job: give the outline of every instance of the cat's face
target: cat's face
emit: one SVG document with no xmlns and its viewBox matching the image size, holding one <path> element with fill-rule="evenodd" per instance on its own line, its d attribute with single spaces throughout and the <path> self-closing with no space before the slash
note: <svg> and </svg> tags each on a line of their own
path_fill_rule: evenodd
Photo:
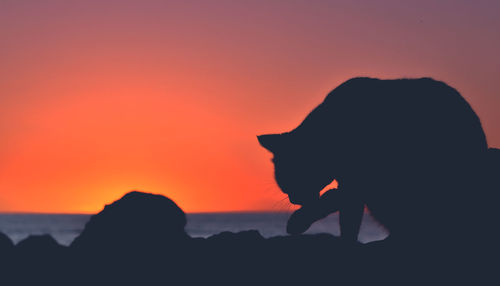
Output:
<svg viewBox="0 0 500 286">
<path fill-rule="evenodd" d="M 288 195 L 291 203 L 302 205 L 306 205 L 315 201 L 319 198 L 319 192 L 326 186 L 333 181 L 334 178 L 329 169 L 327 163 L 322 160 L 321 152 L 314 150 L 299 140 L 289 133 L 280 134 L 264 135 L 258 136 L 259 143 L 265 148 L 274 154 L 272 161 L 275 167 L 275 178 L 278 185 L 284 193 Z"/>
</svg>

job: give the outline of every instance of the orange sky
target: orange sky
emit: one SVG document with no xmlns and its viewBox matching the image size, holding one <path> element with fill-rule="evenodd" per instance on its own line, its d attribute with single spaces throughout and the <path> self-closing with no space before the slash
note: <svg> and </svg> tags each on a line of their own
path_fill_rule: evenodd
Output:
<svg viewBox="0 0 500 286">
<path fill-rule="evenodd" d="M 491 146 L 500 146 L 500 95 L 498 90 L 500 37 L 500 5 L 498 1 L 406 1 L 281 1 L 34 1 L 0 0 L 0 192 L 0 212 L 94 212 L 132 189 L 164 194 L 174 199 L 186 212 L 217 211 L 287 210 L 289 206 L 273 181 L 271 155 L 258 146 L 255 134 L 292 130 L 337 84 L 353 76 L 370 76 L 386 78 L 432 76 L 455 87 L 465 96 L 482 119 Z"/>
</svg>

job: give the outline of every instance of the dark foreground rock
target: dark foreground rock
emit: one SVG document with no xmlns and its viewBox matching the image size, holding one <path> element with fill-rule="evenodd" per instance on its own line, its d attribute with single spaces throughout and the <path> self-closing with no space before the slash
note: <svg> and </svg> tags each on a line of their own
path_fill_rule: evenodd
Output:
<svg viewBox="0 0 500 286">
<path fill-rule="evenodd" d="M 15 246 L 14 245 L 12 241 L 9 237 L 2 233 L 0 233 L 0 252 L 3 253 L 3 252 L 13 250 L 11 249 Z"/>
<path fill-rule="evenodd" d="M 0 233 L 0 269 L 5 269 L 6 265 L 10 263 L 11 263 L 13 248 L 14 250 L 14 245 L 12 241 L 9 237 L 2 233 Z"/>
<path fill-rule="evenodd" d="M 25 239 L 20 241 L 16 246 L 16 253 L 20 254 L 33 255 L 45 255 L 49 256 L 57 252 L 62 252 L 66 247 L 60 245 L 52 236 L 46 234 L 44 235 L 30 235 Z"/>
<path fill-rule="evenodd" d="M 406 244 L 389 240 L 367 244 L 347 243 L 329 234 L 283 236 L 263 238 L 258 231 L 252 230 L 237 233 L 225 232 L 206 238 L 191 238 L 183 231 L 186 221 L 184 213 L 170 200 L 162 196 L 133 192 L 110 205 L 90 220 L 82 233 L 69 248 L 60 246 L 49 236 L 32 236 L 17 244 L 9 263 L 2 267 L 1 285 L 300 285 L 465 285 L 495 285 L 494 274 L 498 269 L 498 262 L 483 260 L 482 252 L 493 249 L 472 242 L 450 253 L 416 242 Z M 0 235 L 0 249 L 13 249 L 12 245 Z M 475 257 L 468 256 L 466 250 L 474 249 Z"/>
<path fill-rule="evenodd" d="M 129 252 L 134 250 L 142 251 L 153 248 L 163 247 L 170 244 L 174 245 L 179 242 L 185 241 L 188 237 L 184 229 L 186 222 L 186 217 L 184 212 L 171 200 L 163 196 L 134 191 L 126 194 L 120 199 L 105 207 L 101 212 L 91 217 L 81 234 L 71 243 L 71 248 L 86 251 L 107 251 L 120 252 L 125 251 Z"/>
</svg>

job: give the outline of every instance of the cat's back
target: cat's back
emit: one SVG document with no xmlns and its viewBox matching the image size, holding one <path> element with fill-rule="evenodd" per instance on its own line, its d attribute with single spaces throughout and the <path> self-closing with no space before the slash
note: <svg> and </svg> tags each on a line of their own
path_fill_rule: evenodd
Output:
<svg viewBox="0 0 500 286">
<path fill-rule="evenodd" d="M 340 114 L 346 113 L 360 115 L 361 112 L 365 112 L 367 116 L 383 117 L 386 114 L 397 114 L 403 117 L 409 117 L 421 119 L 432 116 L 440 116 L 445 112 L 451 112 L 451 114 L 459 114 L 464 117 L 468 117 L 474 121 L 479 121 L 479 119 L 465 99 L 461 96 L 459 92 L 445 83 L 431 78 L 401 79 L 380 79 L 374 78 L 360 77 L 348 80 L 340 85 L 327 95 L 324 101 L 321 105 L 326 109 L 331 109 L 336 111 Z"/>
<path fill-rule="evenodd" d="M 383 80 L 372 78 L 354 78 L 345 82 L 331 92 L 318 109 L 324 116 L 318 116 L 317 124 L 334 128 L 336 133 L 343 134 L 363 145 L 375 144 L 379 143 L 394 148 L 401 144 L 411 148 L 431 148 L 465 150 L 486 150 L 487 146 L 485 135 L 478 117 L 471 107 L 458 91 L 443 82 L 434 80 L 430 78 Z"/>
</svg>

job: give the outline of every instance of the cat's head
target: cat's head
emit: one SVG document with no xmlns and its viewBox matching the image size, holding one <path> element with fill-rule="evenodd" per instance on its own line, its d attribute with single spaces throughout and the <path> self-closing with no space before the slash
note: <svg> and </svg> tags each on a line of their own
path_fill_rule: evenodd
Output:
<svg viewBox="0 0 500 286">
<path fill-rule="evenodd" d="M 298 136 L 292 133 L 283 133 L 281 134 L 270 134 L 257 136 L 260 144 L 275 155 L 272 160 L 274 164 L 276 182 L 283 192 L 287 194 L 291 203 L 295 204 L 304 205 L 310 204 L 318 199 L 320 191 L 326 186 L 333 181 L 334 177 L 329 167 L 328 162 L 325 162 L 325 157 L 321 150 L 310 146 L 307 141 L 303 140 Z"/>
</svg>

